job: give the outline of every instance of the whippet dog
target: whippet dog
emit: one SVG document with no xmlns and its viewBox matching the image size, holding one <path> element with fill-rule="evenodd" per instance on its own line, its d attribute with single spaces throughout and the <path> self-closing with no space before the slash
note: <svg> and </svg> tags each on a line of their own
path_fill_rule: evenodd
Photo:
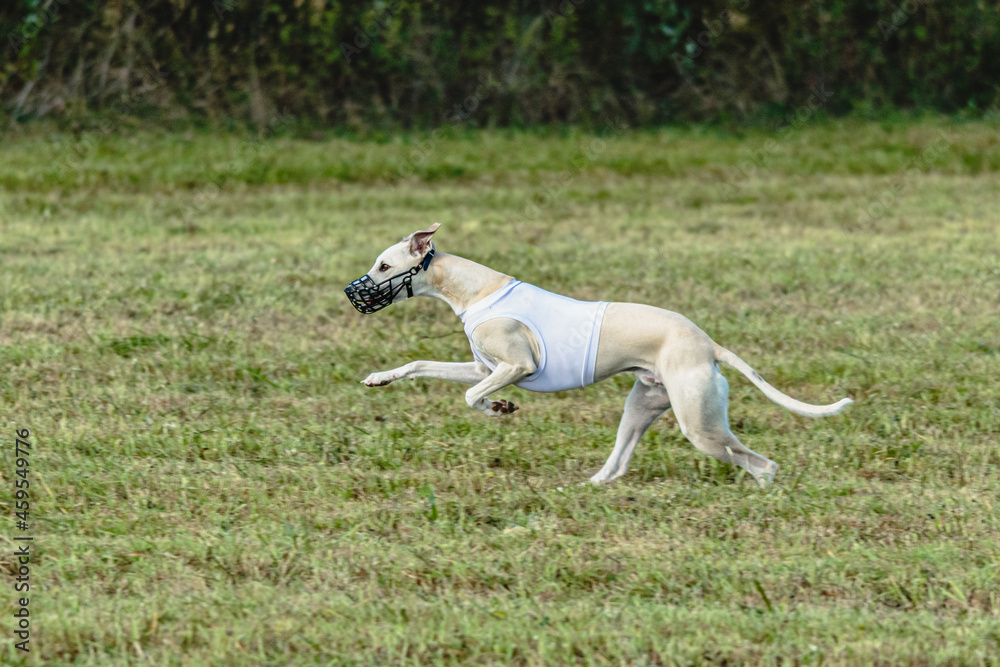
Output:
<svg viewBox="0 0 1000 667">
<path fill-rule="evenodd" d="M 429 296 L 445 301 L 463 321 L 475 361 L 465 362 L 414 361 L 394 369 L 370 374 L 362 383 L 370 387 L 383 386 L 400 379 L 435 378 L 473 385 L 465 394 L 466 404 L 490 416 L 508 414 L 517 409 L 514 403 L 489 397 L 510 384 L 537 391 L 556 391 L 584 386 L 629 371 L 638 377 L 626 401 L 613 450 L 603 468 L 589 479 L 594 484 L 608 483 L 624 475 L 638 441 L 654 421 L 672 407 L 683 435 L 698 449 L 714 458 L 743 467 L 763 486 L 772 481 L 779 465 L 744 446 L 731 432 L 727 419 L 728 383 L 718 368 L 719 361 L 741 372 L 773 402 L 802 416 L 821 417 L 837 414 L 853 401 L 848 398 L 821 407 L 792 399 L 764 381 L 747 363 L 715 342 L 687 318 L 668 310 L 633 303 L 581 302 L 553 294 L 466 259 L 435 251 L 431 238 L 439 223 L 411 234 L 381 253 L 369 272 L 344 290 L 361 313 L 371 313 L 413 296 Z"/>
</svg>

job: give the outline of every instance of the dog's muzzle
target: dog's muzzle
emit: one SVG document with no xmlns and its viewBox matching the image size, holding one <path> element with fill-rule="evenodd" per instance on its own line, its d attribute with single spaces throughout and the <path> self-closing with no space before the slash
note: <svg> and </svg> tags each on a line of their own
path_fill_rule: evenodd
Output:
<svg viewBox="0 0 1000 667">
<path fill-rule="evenodd" d="M 426 271 L 434 255 L 434 249 L 432 248 L 419 264 L 406 271 L 395 275 L 380 283 L 375 283 L 369 274 L 353 281 L 344 290 L 354 307 L 363 314 L 370 314 L 378 311 L 390 305 L 405 287 L 408 299 L 413 296 L 412 283 L 412 278 L 422 270 Z"/>
</svg>

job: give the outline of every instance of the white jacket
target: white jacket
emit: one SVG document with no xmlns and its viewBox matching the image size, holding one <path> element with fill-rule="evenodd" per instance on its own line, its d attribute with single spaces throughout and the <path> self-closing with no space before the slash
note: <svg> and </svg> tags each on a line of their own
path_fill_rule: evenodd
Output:
<svg viewBox="0 0 1000 667">
<path fill-rule="evenodd" d="M 535 392 L 551 392 L 579 388 L 593 384 L 601 325 L 608 302 L 583 302 L 543 290 L 533 285 L 514 280 L 470 307 L 459 315 L 471 344 L 472 333 L 477 326 L 490 319 L 507 318 L 521 322 L 533 332 L 538 342 L 540 357 L 537 371 L 515 385 Z M 493 370 L 495 365 L 480 355 L 472 344 L 473 356 Z"/>
</svg>

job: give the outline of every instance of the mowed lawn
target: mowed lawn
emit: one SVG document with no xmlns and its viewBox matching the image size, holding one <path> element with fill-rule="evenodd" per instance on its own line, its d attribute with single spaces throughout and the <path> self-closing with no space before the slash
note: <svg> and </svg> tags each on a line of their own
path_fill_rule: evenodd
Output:
<svg viewBox="0 0 1000 667">
<path fill-rule="evenodd" d="M 127 136 L 26 134 L 0 143 L 0 502 L 12 516 L 15 429 L 31 429 L 31 652 L 25 659 L 11 645 L 16 594 L 7 583 L 2 597 L 3 661 L 32 664 L 337 665 L 999 664 L 1000 646 L 1000 154 L 997 124 L 928 120 L 880 125 L 848 120 L 770 134 L 733 135 L 704 130 L 446 134 L 364 141 L 272 139 L 142 131 Z M 496 394 L 523 407 L 513 416 L 492 420 L 466 407 L 463 386 L 422 379 L 370 390 L 359 383 L 367 374 L 418 359 L 471 360 L 459 320 L 439 301 L 415 300 L 367 317 L 354 312 L 341 289 L 368 269 L 381 249 L 431 222 L 442 222 L 436 245 L 573 298 L 645 302 L 683 313 L 782 391 L 809 402 L 857 401 L 838 417 L 810 421 L 782 410 L 729 368 L 731 428 L 746 445 L 782 465 L 769 490 L 694 450 L 668 413 L 641 441 L 627 477 L 606 488 L 582 485 L 609 456 L 631 376 L 574 392 L 535 395 L 515 388 Z M 0 556 L 8 583 L 15 569 L 14 516 L 8 517 Z"/>
</svg>

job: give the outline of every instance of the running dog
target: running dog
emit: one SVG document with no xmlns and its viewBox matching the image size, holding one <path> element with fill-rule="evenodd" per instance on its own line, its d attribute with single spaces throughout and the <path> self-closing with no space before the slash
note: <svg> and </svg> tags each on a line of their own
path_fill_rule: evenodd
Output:
<svg viewBox="0 0 1000 667">
<path fill-rule="evenodd" d="M 581 302 L 546 291 L 466 259 L 435 251 L 431 238 L 439 223 L 411 234 L 382 252 L 368 273 L 344 289 L 355 308 L 366 315 L 413 296 L 431 296 L 445 301 L 462 320 L 475 360 L 470 362 L 415 361 L 388 371 L 373 373 L 361 382 L 370 387 L 383 386 L 400 379 L 435 378 L 473 385 L 465 394 L 467 405 L 490 415 L 509 414 L 518 408 L 512 402 L 490 399 L 490 395 L 510 385 L 543 393 L 583 387 L 627 371 L 638 376 L 627 400 L 612 453 L 601 470 L 589 479 L 594 484 L 609 483 L 625 474 L 636 444 L 654 421 L 672 407 L 683 434 L 697 449 L 719 460 L 742 466 L 763 486 L 772 481 L 779 465 L 742 445 L 727 425 L 728 383 L 717 367 L 720 361 L 741 372 L 772 401 L 797 414 L 810 417 L 834 416 L 852 402 L 848 397 L 829 405 L 815 406 L 791 398 L 768 384 L 746 362 L 716 343 L 688 319 L 676 313 L 650 306 L 630 303 Z"/>
</svg>

